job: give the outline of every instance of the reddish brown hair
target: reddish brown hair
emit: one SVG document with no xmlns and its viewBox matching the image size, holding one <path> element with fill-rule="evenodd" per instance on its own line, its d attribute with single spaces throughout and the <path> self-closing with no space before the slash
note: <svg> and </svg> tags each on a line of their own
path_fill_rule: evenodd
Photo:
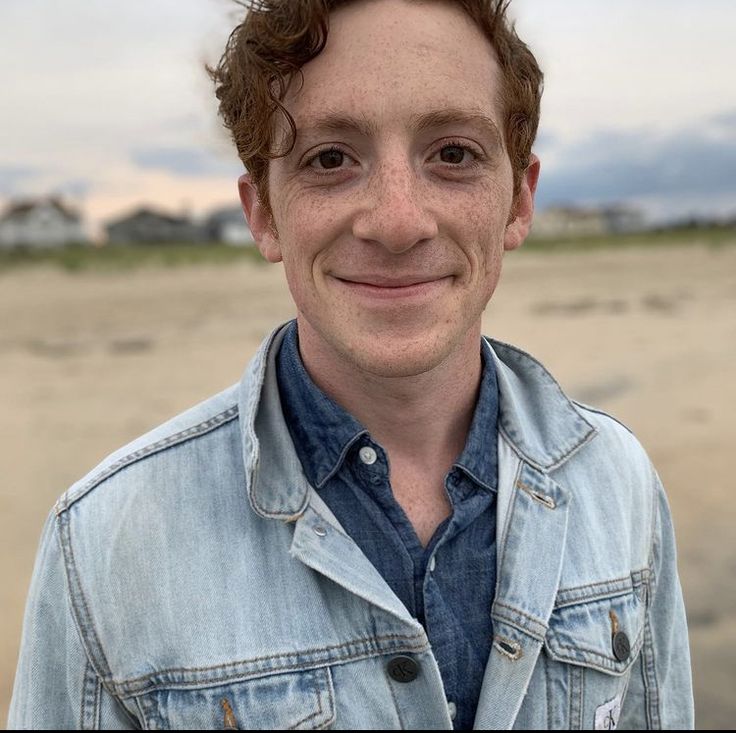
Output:
<svg viewBox="0 0 736 733">
<path fill-rule="evenodd" d="M 217 67 L 207 69 L 216 86 L 220 114 L 231 133 L 240 158 L 251 175 L 262 202 L 268 207 L 268 163 L 270 159 L 289 153 L 296 139 L 296 125 L 282 103 L 290 82 L 303 66 L 323 50 L 329 30 L 329 14 L 337 8 L 359 0 L 252 0 L 238 3 L 249 9 L 242 23 L 233 30 Z M 495 50 L 501 70 L 503 83 L 502 96 L 505 138 L 514 175 L 514 191 L 518 191 L 524 171 L 527 167 L 539 120 L 543 75 L 531 51 L 518 37 L 506 14 L 510 0 L 456 0 L 461 7 L 483 32 Z M 281 114 L 290 129 L 285 149 L 273 150 L 274 116 Z"/>
</svg>

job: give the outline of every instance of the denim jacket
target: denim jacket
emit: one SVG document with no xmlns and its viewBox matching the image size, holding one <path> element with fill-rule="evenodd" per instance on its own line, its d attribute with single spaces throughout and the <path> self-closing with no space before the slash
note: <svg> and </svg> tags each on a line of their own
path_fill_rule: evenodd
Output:
<svg viewBox="0 0 736 733">
<path fill-rule="evenodd" d="M 281 411 L 274 362 L 279 330 L 260 347 L 239 383 L 117 451 L 61 497 L 46 522 L 31 584 L 9 721 L 10 728 L 135 728 L 158 729 L 263 728 L 452 729 L 451 712 L 424 628 L 407 611 L 305 479 Z M 676 564 L 673 530 L 665 494 L 648 457 L 628 430 L 605 414 L 570 401 L 540 363 L 514 347 L 491 341 L 499 381 L 497 553 L 497 583 L 492 613 L 494 633 L 475 722 L 475 728 L 692 728 L 693 708 L 687 626 Z"/>
</svg>

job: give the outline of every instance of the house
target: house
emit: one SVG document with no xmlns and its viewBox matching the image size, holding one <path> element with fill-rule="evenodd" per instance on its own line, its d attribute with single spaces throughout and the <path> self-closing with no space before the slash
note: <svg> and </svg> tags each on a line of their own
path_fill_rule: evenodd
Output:
<svg viewBox="0 0 736 733">
<path fill-rule="evenodd" d="M 226 207 L 214 211 L 210 214 L 205 223 L 205 230 L 209 239 L 213 241 L 221 242 L 236 246 L 246 246 L 253 245 L 253 237 L 244 215 L 243 210 L 239 207 Z"/>
<path fill-rule="evenodd" d="M 106 223 L 105 227 L 109 244 L 162 243 L 190 243 L 204 240 L 204 233 L 201 227 L 197 225 L 187 216 L 176 216 L 168 214 L 145 207 L 141 207 L 130 214 Z"/>
<path fill-rule="evenodd" d="M 616 205 L 604 207 L 554 206 L 535 214 L 533 222 L 532 232 L 535 237 L 542 238 L 597 236 L 641 231 L 644 227 L 644 218 L 639 210 L 628 206 Z"/>
<path fill-rule="evenodd" d="M 51 197 L 42 199 L 11 202 L 0 217 L 0 248 L 26 247 L 31 248 L 48 248 L 59 247 L 72 243 L 87 243 L 88 237 L 84 230 L 81 215 L 75 210 L 63 203 L 58 198 Z"/>
</svg>

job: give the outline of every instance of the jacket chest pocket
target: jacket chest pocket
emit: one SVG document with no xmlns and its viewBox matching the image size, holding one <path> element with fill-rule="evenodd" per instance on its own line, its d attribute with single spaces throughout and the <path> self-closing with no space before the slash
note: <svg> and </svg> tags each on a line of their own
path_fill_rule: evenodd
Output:
<svg viewBox="0 0 736 733">
<path fill-rule="evenodd" d="M 621 712 L 632 666 L 637 659 L 643 643 L 645 616 L 645 587 L 641 586 L 622 595 L 574 603 L 556 608 L 552 615 L 545 641 L 548 714 L 550 727 L 555 728 L 612 730 L 616 728 Z"/>
<path fill-rule="evenodd" d="M 196 730 L 279 729 L 323 729 L 334 723 L 335 711 L 330 672 L 327 667 L 209 686 L 171 686 L 142 695 L 136 700 L 146 730 L 184 729 Z"/>
</svg>

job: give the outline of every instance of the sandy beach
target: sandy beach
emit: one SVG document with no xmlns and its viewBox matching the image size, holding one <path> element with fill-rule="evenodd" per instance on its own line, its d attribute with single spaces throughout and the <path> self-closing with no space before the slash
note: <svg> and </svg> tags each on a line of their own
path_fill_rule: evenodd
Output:
<svg viewBox="0 0 736 733">
<path fill-rule="evenodd" d="M 693 245 L 547 254 L 516 252 L 507 257 L 500 286 L 484 317 L 484 333 L 527 350 L 544 362 L 571 396 L 614 414 L 637 434 L 657 467 L 668 493 L 678 537 L 678 559 L 689 619 L 696 701 L 696 721 L 699 728 L 727 728 L 736 718 L 736 623 L 736 542 L 733 529 L 736 512 L 729 496 L 734 484 L 727 462 L 736 440 L 736 245 L 715 248 Z M 245 364 L 265 334 L 294 313 L 280 267 L 243 262 L 234 265 L 204 265 L 117 272 L 84 271 L 73 274 L 43 266 L 0 273 L 0 459 L 4 474 L 0 489 L 3 630 L 0 636 L 0 715 L 6 719 L 17 657 L 23 610 L 41 526 L 56 497 L 111 451 L 168 418 L 238 380 Z"/>
</svg>

